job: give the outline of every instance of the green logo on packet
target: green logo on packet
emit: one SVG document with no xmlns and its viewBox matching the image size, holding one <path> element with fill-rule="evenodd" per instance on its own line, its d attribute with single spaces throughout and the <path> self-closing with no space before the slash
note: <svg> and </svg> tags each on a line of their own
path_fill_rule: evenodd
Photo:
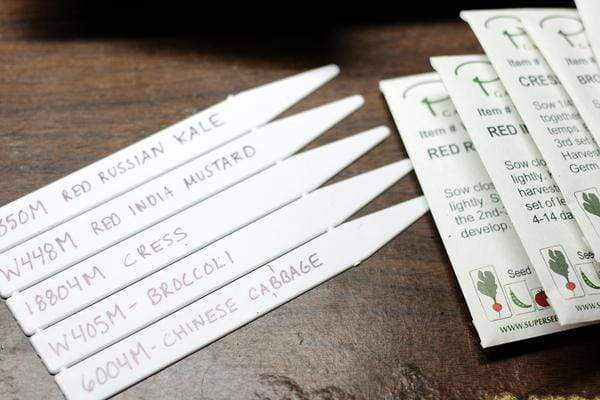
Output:
<svg viewBox="0 0 600 400">
<path fill-rule="evenodd" d="M 528 50 L 536 48 L 536 47 L 531 41 L 527 33 L 523 27 L 519 26 L 521 22 L 517 16 L 511 15 L 498 15 L 490 18 L 484 22 L 484 27 L 490 29 L 492 25 L 497 26 L 495 22 L 500 20 L 499 32 L 503 37 L 507 38 L 509 42 L 514 48 L 519 49 Z M 506 20 L 510 21 L 510 25 L 503 24 Z"/>
<path fill-rule="evenodd" d="M 486 79 L 479 77 L 481 76 L 475 75 L 472 80 L 479 88 L 484 95 L 488 97 L 492 95 L 498 97 L 502 97 L 506 95 L 506 91 L 501 91 L 497 90 L 493 91 L 489 90 L 486 86 L 500 81 L 500 79 L 495 73 L 492 78 Z M 471 60 L 473 61 L 467 61 L 458 65 L 455 69 L 454 72 L 456 76 L 459 76 L 459 72 L 464 69 L 464 67 L 471 65 L 485 64 L 491 66 L 491 62 L 487 61 Z"/>
<path fill-rule="evenodd" d="M 431 114 L 433 116 L 438 116 L 438 115 L 435 110 L 434 105 L 448 101 L 451 97 L 447 96 L 439 99 L 429 99 L 428 97 L 424 97 L 421 101 L 422 104 L 424 104 Z"/>
<path fill-rule="evenodd" d="M 574 21 L 575 23 L 572 30 L 568 31 L 565 27 L 561 27 L 556 30 L 556 34 L 563 38 L 570 47 L 575 48 L 588 48 L 589 44 L 584 34 L 585 33 L 585 29 L 582 22 L 579 18 L 571 16 L 559 15 L 551 15 L 544 18 L 540 21 L 540 27 L 543 28 L 545 23 L 553 20 Z"/>
</svg>

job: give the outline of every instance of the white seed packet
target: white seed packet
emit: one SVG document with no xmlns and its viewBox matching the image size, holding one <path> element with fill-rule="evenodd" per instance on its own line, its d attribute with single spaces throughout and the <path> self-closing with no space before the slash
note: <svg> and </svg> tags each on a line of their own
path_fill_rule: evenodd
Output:
<svg viewBox="0 0 600 400">
<path fill-rule="evenodd" d="M 461 118 L 464 123 L 503 202 L 536 272 L 548 297 L 562 324 L 569 324 L 600 319 L 600 308 L 594 308 L 599 300 L 600 288 L 599 264 L 593 261 L 593 254 L 581 237 L 581 231 L 567 207 L 566 202 L 548 170 L 545 162 L 496 74 L 487 57 L 481 55 L 432 57 L 432 64 L 441 76 Z M 491 83 L 480 87 L 482 81 Z"/>
<path fill-rule="evenodd" d="M 600 71 L 589 44 L 584 27 L 578 13 L 575 9 L 553 8 L 536 8 L 521 10 L 518 15 L 524 27 L 572 99 L 574 104 L 597 143 L 600 142 Z"/>
<path fill-rule="evenodd" d="M 586 33 L 596 58 L 600 57 L 600 21 L 598 18 L 600 15 L 600 2 L 597 0 L 574 0 L 581 19 L 585 27 Z"/>
<path fill-rule="evenodd" d="M 575 106 L 556 75 L 551 69 L 524 29 L 518 15 L 521 10 L 501 10 L 463 11 L 461 15 L 471 26 L 523 120 L 528 127 L 530 134 L 545 160 L 569 207 L 589 244 L 596 254 L 600 254 L 600 149 L 589 132 Z M 487 81 L 479 81 L 478 85 L 484 90 L 497 83 L 497 78 Z"/>
<path fill-rule="evenodd" d="M 380 85 L 417 174 L 469 308 L 483 348 L 551 333 L 562 329 L 554 313 L 538 293 L 541 287 L 495 189 L 437 74 L 429 73 L 382 81 Z"/>
</svg>

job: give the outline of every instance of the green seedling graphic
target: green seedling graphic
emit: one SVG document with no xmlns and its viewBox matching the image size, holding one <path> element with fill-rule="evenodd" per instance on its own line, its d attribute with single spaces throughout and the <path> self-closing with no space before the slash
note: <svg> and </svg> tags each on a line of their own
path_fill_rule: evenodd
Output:
<svg viewBox="0 0 600 400">
<path fill-rule="evenodd" d="M 478 277 L 477 288 L 479 292 L 493 300 L 492 309 L 498 313 L 500 313 L 503 307 L 501 304 L 496 301 L 497 292 L 498 286 L 495 278 L 492 272 L 488 271 L 478 271 Z"/>
<path fill-rule="evenodd" d="M 596 194 L 592 192 L 589 193 L 583 192 L 582 196 L 583 200 L 583 206 L 586 211 L 591 214 L 600 217 L 600 200 Z"/>
<path fill-rule="evenodd" d="M 525 309 L 530 308 L 533 306 L 531 304 L 527 304 L 520 300 L 512 290 L 511 288 L 509 294 L 512 302 L 517 306 Z"/>
<path fill-rule="evenodd" d="M 548 250 L 548 255 L 550 259 L 549 264 L 550 269 L 555 273 L 565 278 L 567 282 L 564 287 L 573 292 L 575 290 L 576 286 L 574 282 L 570 281 L 569 276 L 568 265 L 565 257 L 563 253 L 559 250 Z"/>
<path fill-rule="evenodd" d="M 593 289 L 598 290 L 600 289 L 600 286 L 597 285 L 593 283 L 585 273 L 582 269 L 581 271 L 581 276 L 584 283 L 588 286 Z"/>
</svg>

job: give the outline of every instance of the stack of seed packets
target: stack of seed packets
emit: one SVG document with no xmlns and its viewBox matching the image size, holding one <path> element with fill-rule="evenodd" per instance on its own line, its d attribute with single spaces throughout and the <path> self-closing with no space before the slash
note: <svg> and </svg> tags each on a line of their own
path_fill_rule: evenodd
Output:
<svg viewBox="0 0 600 400">
<path fill-rule="evenodd" d="M 595 255 L 600 253 L 600 71 L 592 50 L 598 46 L 598 34 L 587 35 L 584 26 L 591 32 L 599 30 L 597 1 L 577 1 L 583 16 L 573 9 L 521 9 L 466 11 L 460 14 L 470 25 L 487 55 L 440 56 L 431 58 L 432 67 L 438 72 L 382 81 L 381 87 L 413 163 L 466 299 L 483 347 L 520 340 L 590 323 L 600 319 L 600 266 Z"/>
<path fill-rule="evenodd" d="M 403 160 L 325 187 L 318 187 L 388 136 L 388 129 L 382 126 L 302 153 L 294 154 L 363 104 L 362 96 L 351 96 L 271 123 L 267 122 L 335 76 L 339 68 L 327 66 L 240 93 L 212 107 L 0 208 L 0 291 L 9 308 L 67 398 L 101 399 L 111 396 L 364 260 L 429 209 L 422 196 L 349 222 L 344 221 L 412 169 L 411 161 Z"/>
</svg>

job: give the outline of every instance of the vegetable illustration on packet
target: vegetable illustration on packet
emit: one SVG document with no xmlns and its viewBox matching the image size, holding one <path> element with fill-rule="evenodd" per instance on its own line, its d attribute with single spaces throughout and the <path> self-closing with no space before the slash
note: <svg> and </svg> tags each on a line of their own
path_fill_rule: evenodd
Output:
<svg viewBox="0 0 600 400">
<path fill-rule="evenodd" d="M 492 299 L 493 303 L 491 308 L 499 314 L 503 308 L 502 304 L 498 303 L 496 299 L 498 286 L 497 287 L 495 276 L 489 271 L 481 271 L 481 269 L 478 273 L 478 277 L 477 288 L 479 292 Z"/>
<path fill-rule="evenodd" d="M 558 290 L 565 299 L 580 297 L 585 295 L 572 265 L 565 255 L 565 252 L 562 246 L 552 246 L 554 247 L 540 250 L 546 262 L 549 269 L 552 273 L 552 277 Z"/>
<path fill-rule="evenodd" d="M 600 217 L 600 200 L 596 194 L 592 192 L 583 192 L 582 194 L 583 202 L 583 206 L 586 212 L 595 216 Z"/>
</svg>

